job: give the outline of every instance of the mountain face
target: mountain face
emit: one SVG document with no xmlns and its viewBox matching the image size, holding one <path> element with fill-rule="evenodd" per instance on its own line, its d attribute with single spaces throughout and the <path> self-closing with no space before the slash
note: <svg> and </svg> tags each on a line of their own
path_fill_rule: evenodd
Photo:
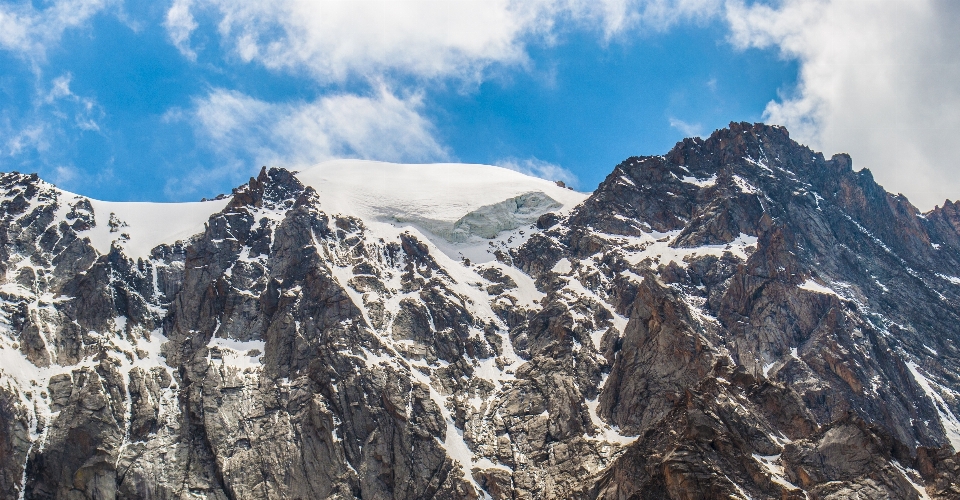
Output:
<svg viewBox="0 0 960 500">
<path fill-rule="evenodd" d="M 422 499 L 960 498 L 960 205 L 950 202 L 925 214 L 877 185 L 867 170 L 854 171 L 849 156 L 824 157 L 790 140 L 785 128 L 735 123 L 705 139 L 685 139 L 664 156 L 628 158 L 589 196 L 491 166 L 397 166 L 356 162 L 325 164 L 298 173 L 269 168 L 219 201 L 169 206 L 102 202 L 67 193 L 31 175 L 0 174 L 0 488 L 3 498 Z"/>
</svg>

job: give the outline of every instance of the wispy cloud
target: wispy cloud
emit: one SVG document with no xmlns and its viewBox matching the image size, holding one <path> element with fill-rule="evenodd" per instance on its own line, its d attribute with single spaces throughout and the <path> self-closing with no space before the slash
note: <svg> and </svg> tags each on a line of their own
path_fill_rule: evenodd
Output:
<svg viewBox="0 0 960 500">
<path fill-rule="evenodd" d="M 670 126 L 678 130 L 686 137 L 700 137 L 704 134 L 702 132 L 703 128 L 702 125 L 698 123 L 694 124 L 688 123 L 682 120 L 671 117 L 669 120 Z"/>
<path fill-rule="evenodd" d="M 104 114 L 94 99 L 77 95 L 71 90 L 70 86 L 72 79 L 72 74 L 66 73 L 52 80 L 50 90 L 43 99 L 43 103 L 49 105 L 57 105 L 59 100 L 74 104 L 72 111 L 77 128 L 84 131 L 101 131 L 97 120 Z M 64 116 L 65 110 L 60 110 L 59 115 Z"/>
<path fill-rule="evenodd" d="M 558 165 L 554 164 L 533 157 L 526 159 L 508 158 L 500 160 L 496 164 L 501 167 L 520 172 L 529 175 L 553 181 L 561 181 L 566 185 L 575 189 L 579 187 L 579 180 L 575 174 L 569 170 Z"/>
<path fill-rule="evenodd" d="M 167 119 L 185 121 L 194 127 L 198 136 L 225 161 L 225 165 L 248 171 L 249 163 L 278 165 L 295 168 L 329 159 L 349 157 L 390 161 L 434 161 L 448 159 L 448 153 L 435 137 L 432 124 L 420 114 L 422 104 L 420 95 L 398 96 L 382 86 L 369 95 L 340 94 L 324 96 L 314 101 L 270 103 L 239 92 L 225 89 L 214 89 L 207 95 L 195 101 L 193 108 L 170 114 Z M 226 168 L 206 175 L 221 176 L 234 175 L 233 168 Z M 179 183 L 177 189 L 189 188 Z"/>
<path fill-rule="evenodd" d="M 69 72 L 53 79 L 48 86 L 42 87 L 30 110 L 26 115 L 11 119 L 9 113 L 5 113 L 5 127 L 0 128 L 0 138 L 3 142 L 5 156 L 13 157 L 29 152 L 43 153 L 48 151 L 53 144 L 61 142 L 65 137 L 74 135 L 74 132 L 100 132 L 99 120 L 103 117 L 103 111 L 94 99 L 75 94 L 70 87 L 72 76 Z"/>
<path fill-rule="evenodd" d="M 190 9 L 192 4 L 192 0 L 174 0 L 173 4 L 167 12 L 164 23 L 166 29 L 169 37 L 174 46 L 188 59 L 192 61 L 196 60 L 196 53 L 190 45 L 190 38 L 192 34 L 199 26 L 192 14 Z"/>
<path fill-rule="evenodd" d="M 41 152 L 45 151 L 50 148 L 49 132 L 49 128 L 44 122 L 33 123 L 14 131 L 10 125 L 6 125 L 6 133 L 0 135 L 6 135 L 7 137 L 5 142 L 6 156 L 16 156 L 27 150 L 35 150 Z"/>
<path fill-rule="evenodd" d="M 0 4 L 0 49 L 8 50 L 32 62 L 36 67 L 45 59 L 47 50 L 59 42 L 64 32 L 68 29 L 85 25 L 89 19 L 112 3 L 112 0 L 60 0 L 47 3 L 45 8 L 37 9 L 32 2 L 24 2 L 16 4 Z"/>
</svg>

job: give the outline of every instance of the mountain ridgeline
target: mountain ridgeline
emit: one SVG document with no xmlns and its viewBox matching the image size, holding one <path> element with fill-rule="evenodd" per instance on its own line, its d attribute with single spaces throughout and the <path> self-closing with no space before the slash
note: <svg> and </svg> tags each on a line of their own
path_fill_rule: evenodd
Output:
<svg viewBox="0 0 960 500">
<path fill-rule="evenodd" d="M 47 499 L 641 499 L 958 499 L 960 490 L 960 205 L 950 202 L 925 213 L 879 186 L 867 170 L 854 171 L 849 155 L 824 156 L 792 141 L 783 127 L 734 123 L 705 139 L 684 139 L 665 156 L 627 158 L 587 197 L 532 179 L 521 190 L 461 207 L 420 193 L 401 208 L 327 187 L 319 174 L 267 168 L 221 201 L 194 204 L 205 224 L 167 231 L 136 222 L 145 209 L 104 213 L 108 205 L 57 189 L 34 175 L 0 174 L 0 498 Z M 482 178 L 515 179 L 495 167 L 469 166 Z M 150 242 L 148 252 L 133 251 L 137 242 Z M 355 201 L 380 215 L 349 208 Z"/>
</svg>

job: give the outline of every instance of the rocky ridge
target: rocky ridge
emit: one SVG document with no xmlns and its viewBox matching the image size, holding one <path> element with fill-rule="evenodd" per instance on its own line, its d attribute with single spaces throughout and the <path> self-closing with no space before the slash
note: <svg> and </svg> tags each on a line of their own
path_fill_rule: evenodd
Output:
<svg viewBox="0 0 960 500">
<path fill-rule="evenodd" d="M 10 498 L 843 498 L 960 498 L 960 276 L 960 209 L 950 201 L 924 215 L 901 196 L 887 193 L 843 154 L 828 159 L 792 141 L 783 127 L 735 123 L 705 139 L 686 139 L 664 156 L 628 158 L 575 209 L 536 192 L 493 201 L 442 224 L 463 229 L 455 238 L 430 226 L 365 219 L 328 200 L 324 189 L 303 181 L 312 175 L 267 168 L 215 207 L 199 235 L 158 245 L 146 255 L 131 255 L 124 241 L 140 237 L 114 214 L 97 213 L 97 203 L 60 190 L 31 175 L 0 174 L 0 492 Z M 486 259 L 457 255 L 457 244 L 490 237 Z M 108 251 L 89 236 L 106 224 L 114 241 Z"/>
</svg>

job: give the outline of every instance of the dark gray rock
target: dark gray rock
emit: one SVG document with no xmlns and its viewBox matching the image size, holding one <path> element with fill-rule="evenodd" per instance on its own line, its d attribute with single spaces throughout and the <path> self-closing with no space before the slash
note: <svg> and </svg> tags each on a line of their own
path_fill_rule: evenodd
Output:
<svg viewBox="0 0 960 500">
<path fill-rule="evenodd" d="M 889 194 L 844 154 L 828 159 L 792 141 L 783 127 L 735 123 L 705 139 L 685 139 L 664 156 L 627 158 L 573 213 L 541 215 L 527 243 L 495 255 L 500 264 L 472 267 L 445 259 L 415 230 L 381 239 L 356 218 L 325 212 L 321 198 L 288 170 L 266 168 L 234 192 L 223 211 L 211 215 L 201 235 L 156 247 L 147 259 L 131 260 L 119 246 L 100 256 L 83 234 L 101 221 L 122 237 L 123 221 L 95 212 L 89 199 L 69 199 L 34 175 L 0 174 L 0 346 L 20 368 L 0 385 L 0 490 L 29 498 L 481 498 L 786 498 L 919 498 L 960 498 L 954 415 L 960 415 L 960 285 L 960 208 L 951 201 L 923 215 L 903 197 Z"/>
</svg>

